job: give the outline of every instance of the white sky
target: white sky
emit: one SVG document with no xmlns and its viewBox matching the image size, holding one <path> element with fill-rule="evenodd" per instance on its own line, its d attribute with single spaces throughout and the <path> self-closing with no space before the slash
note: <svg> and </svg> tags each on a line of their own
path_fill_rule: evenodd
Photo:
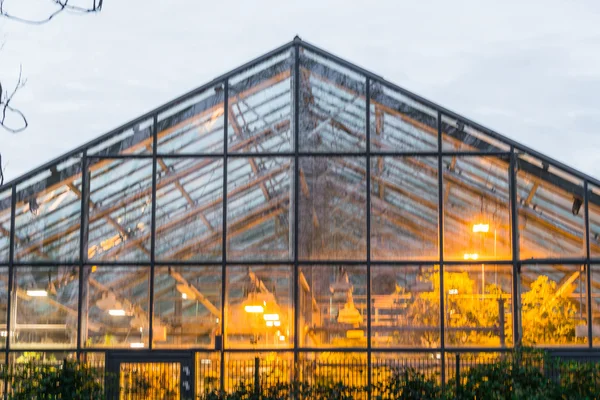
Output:
<svg viewBox="0 0 600 400">
<path fill-rule="evenodd" d="M 27 114 L 31 128 L 16 136 L 0 130 L 0 150 L 8 181 L 290 40 L 298 33 L 303 39 L 367 69 L 403 87 L 595 177 L 600 178 L 600 0 L 506 0 L 340 1 L 312 0 L 292 1 L 105 0 L 104 10 L 98 15 L 79 16 L 64 14 L 45 26 L 31 26 L 0 19 L 0 36 L 6 43 L 0 55 L 0 75 L 5 85 L 12 84 L 21 63 L 28 83 L 13 101 Z M 5 5 L 24 16 L 42 14 L 47 0 L 5 0 Z"/>
</svg>

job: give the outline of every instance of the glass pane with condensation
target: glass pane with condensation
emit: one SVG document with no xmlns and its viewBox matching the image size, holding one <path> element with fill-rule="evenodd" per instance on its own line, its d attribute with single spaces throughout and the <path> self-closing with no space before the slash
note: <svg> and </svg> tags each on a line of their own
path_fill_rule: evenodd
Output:
<svg viewBox="0 0 600 400">
<path fill-rule="evenodd" d="M 557 168 L 546 161 L 524 154 L 520 154 L 517 163 L 517 199 L 519 223 L 519 242 L 521 259 L 543 258 L 582 258 L 586 257 L 584 208 L 583 203 L 583 181 L 576 177 Z"/>
<path fill-rule="evenodd" d="M 298 246 L 300 258 L 312 260 L 366 260 L 366 196 L 367 192 L 366 181 L 366 160 L 362 157 L 304 157 L 300 159 L 299 194 L 299 229 Z"/>
<path fill-rule="evenodd" d="M 510 145 L 499 140 L 473 126 L 468 122 L 444 115 L 442 115 L 442 150 L 446 152 L 506 152 L 510 151 Z"/>
<path fill-rule="evenodd" d="M 301 49 L 300 58 L 299 138 L 301 151 L 334 152 L 351 152 L 366 151 L 366 78 L 362 75 L 308 50 Z"/>
<path fill-rule="evenodd" d="M 489 262 L 495 260 L 510 260 L 512 255 L 510 219 L 509 157 L 483 156 L 447 156 L 442 158 L 444 215 L 444 260 L 477 260 Z"/>
<path fill-rule="evenodd" d="M 6 263 L 9 261 L 10 245 L 11 216 L 11 197 L 12 189 L 9 187 L 0 192 L 0 263 Z"/>
<path fill-rule="evenodd" d="M 371 255 L 373 260 L 435 260 L 439 259 L 438 210 L 438 157 L 372 157 L 371 162 Z"/>
<path fill-rule="evenodd" d="M 15 260 L 21 261 L 30 260 L 74 261 L 79 259 L 81 204 L 82 189 L 81 184 L 81 173 L 82 165 L 81 156 L 75 156 L 67 159 L 39 173 L 17 185 L 15 217 Z"/>
<path fill-rule="evenodd" d="M 437 151 L 438 145 L 437 111 L 414 100 L 401 93 L 378 82 L 371 82 L 370 120 L 371 126 L 370 132 L 371 146 L 372 151 Z"/>
<path fill-rule="evenodd" d="M 218 83 L 214 86 L 199 93 L 177 102 L 166 110 L 158 114 L 157 130 L 158 154 L 223 153 L 224 127 L 224 87 L 223 83 Z"/>
<path fill-rule="evenodd" d="M 223 158 L 161 158 L 157 159 L 156 230 L 156 259 L 161 260 L 186 261 L 220 261 L 222 256 L 223 192 Z"/>
<path fill-rule="evenodd" d="M 88 155 L 104 156 L 130 154 L 152 154 L 153 132 L 153 116 L 152 117 L 130 124 L 107 137 L 102 139 L 99 143 L 92 146 L 88 150 Z"/>
<path fill-rule="evenodd" d="M 230 152 L 252 153 L 271 152 L 282 152 L 291 151 L 293 147 L 293 121 L 292 114 L 293 105 L 292 74 L 294 62 L 292 49 L 289 49 L 232 77 L 229 81 L 228 120 L 228 146 Z"/>
<path fill-rule="evenodd" d="M 290 208 L 293 196 L 293 161 L 289 158 L 258 157 L 248 158 L 237 157 L 228 161 L 227 236 L 227 260 L 293 260 L 293 212 Z"/>
<path fill-rule="evenodd" d="M 90 176 L 89 201 L 89 229 L 87 255 L 89 260 L 115 261 L 150 261 L 150 248 L 152 201 L 152 161 L 147 159 L 103 159 L 90 161 L 89 172 Z"/>
</svg>

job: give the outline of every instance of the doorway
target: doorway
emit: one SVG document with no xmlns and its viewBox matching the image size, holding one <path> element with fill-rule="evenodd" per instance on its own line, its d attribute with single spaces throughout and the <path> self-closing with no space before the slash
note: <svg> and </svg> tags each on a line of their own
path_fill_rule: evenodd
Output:
<svg viewBox="0 0 600 400">
<path fill-rule="evenodd" d="M 106 368 L 107 373 L 106 382 L 106 391 L 109 399 L 130 400 L 186 400 L 194 398 L 194 361 L 193 354 L 188 352 L 152 352 L 146 351 L 140 352 L 107 352 Z"/>
</svg>

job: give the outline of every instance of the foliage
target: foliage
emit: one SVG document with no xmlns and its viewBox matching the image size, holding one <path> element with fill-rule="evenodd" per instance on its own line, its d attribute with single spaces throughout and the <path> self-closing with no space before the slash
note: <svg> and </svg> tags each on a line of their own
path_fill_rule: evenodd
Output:
<svg viewBox="0 0 600 400">
<path fill-rule="evenodd" d="M 80 400 L 89 399 L 104 399 L 104 387 L 101 376 L 95 369 L 89 368 L 84 364 L 65 360 L 61 365 L 41 364 L 33 358 L 23 364 L 15 364 L 2 372 L 2 378 L 12 382 L 10 394 L 8 398 L 12 400 L 43 400 L 66 399 Z"/>
</svg>

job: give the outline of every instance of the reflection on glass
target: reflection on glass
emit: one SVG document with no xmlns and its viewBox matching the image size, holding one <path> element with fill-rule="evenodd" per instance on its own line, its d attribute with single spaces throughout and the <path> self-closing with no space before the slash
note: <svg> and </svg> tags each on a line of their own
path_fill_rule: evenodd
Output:
<svg viewBox="0 0 600 400">
<path fill-rule="evenodd" d="M 9 188 L 0 192 L 0 263 L 8 263 L 9 259 L 10 241 L 11 217 L 11 189 Z"/>
<path fill-rule="evenodd" d="M 494 138 L 468 123 L 442 114 L 442 150 L 448 152 L 458 151 L 463 152 L 467 151 L 480 152 L 498 152 L 502 151 L 506 152 L 510 151 L 510 146 Z"/>
<path fill-rule="evenodd" d="M 531 346 L 582 345 L 587 343 L 587 305 L 586 272 L 584 266 L 562 265 L 532 265 L 521 267 L 521 318 L 522 340 L 523 345 Z"/>
<path fill-rule="evenodd" d="M 148 308 L 149 304 L 149 289 L 150 267 L 143 267 L 92 266 L 84 268 L 83 276 L 82 309 L 82 325 L 81 330 L 83 346 L 91 348 L 109 347 L 142 348 L 148 346 L 149 326 Z M 167 326 L 160 319 L 159 325 Z"/>
<path fill-rule="evenodd" d="M 15 260 L 25 261 L 34 260 L 73 261 L 79 258 L 81 199 L 81 158 L 78 156 L 67 160 L 40 173 L 17 185 L 17 199 L 15 213 Z"/>
<path fill-rule="evenodd" d="M 129 261 L 150 260 L 151 211 L 152 207 L 152 161 L 144 159 L 122 159 L 104 160 L 91 160 L 90 165 L 89 231 L 87 257 L 91 260 L 116 261 Z"/>
<path fill-rule="evenodd" d="M 300 125 L 299 138 L 301 151 L 337 151 L 354 152 L 366 149 L 366 78 L 321 56 L 306 50 L 301 50 L 300 57 L 300 94 L 299 117 Z"/>
<path fill-rule="evenodd" d="M 219 261 L 222 256 L 222 231 L 223 163 L 221 158 L 180 158 L 174 159 L 165 158 L 157 160 L 156 231 L 156 257 L 160 260 L 176 260 Z"/>
<path fill-rule="evenodd" d="M 299 255 L 300 259 L 359 260 L 366 260 L 366 160 L 361 157 L 308 157 L 300 159 L 299 228 Z"/>
<path fill-rule="evenodd" d="M 438 347 L 440 342 L 439 283 L 439 271 L 437 267 L 429 266 L 371 266 L 371 319 L 372 347 Z"/>
<path fill-rule="evenodd" d="M 500 157 L 443 157 L 444 183 L 444 257 L 448 260 L 502 260 L 511 258 L 510 201 L 508 172 L 509 164 L 508 160 Z"/>
<path fill-rule="evenodd" d="M 301 267 L 298 279 L 299 289 L 299 342 L 302 347 L 366 347 L 367 342 L 366 329 L 366 284 L 366 268 L 357 266 L 316 266 L 312 267 Z"/>
<path fill-rule="evenodd" d="M 371 149 L 375 151 L 436 151 L 438 146 L 437 111 L 432 109 L 409 98 L 397 91 L 377 82 L 372 81 L 371 86 L 370 120 L 371 124 Z"/>
<path fill-rule="evenodd" d="M 11 338 L 11 347 L 20 349 L 35 348 L 75 348 L 77 343 L 78 295 L 79 286 L 78 267 L 74 266 L 67 267 L 15 267 L 15 285 L 12 295 L 13 306 L 12 310 L 10 334 Z"/>
<path fill-rule="evenodd" d="M 600 265 L 591 265 L 591 304 L 592 320 L 591 318 L 592 326 L 592 342 L 594 346 L 598 346 L 600 343 Z"/>
<path fill-rule="evenodd" d="M 479 347 L 507 347 L 511 345 L 513 340 L 512 307 L 512 266 L 505 266 L 483 264 L 479 265 L 459 266 L 445 265 L 444 270 L 444 295 L 445 341 L 447 347 L 460 347 L 464 346 Z"/>
<path fill-rule="evenodd" d="M 586 253 L 584 243 L 584 231 L 583 182 L 579 179 L 556 168 L 548 163 L 522 153 L 518 159 L 517 185 L 518 211 L 519 221 L 520 259 L 541 258 L 553 258 L 584 257 Z"/>
<path fill-rule="evenodd" d="M 172 153 L 180 154 L 199 153 L 223 153 L 224 126 L 223 121 L 224 110 L 223 103 L 223 84 L 219 83 L 215 86 L 189 98 L 178 102 L 168 109 L 158 114 L 157 137 L 159 154 Z"/>
<path fill-rule="evenodd" d="M 293 278 L 291 266 L 253 266 L 251 267 L 229 267 L 227 271 L 227 291 L 226 344 L 228 348 L 273 348 L 290 347 L 293 343 L 294 312 L 293 307 Z"/>
<path fill-rule="evenodd" d="M 439 259 L 438 240 L 438 174 L 437 157 L 373 157 L 371 163 L 371 256 L 373 260 L 412 259 Z"/>
<path fill-rule="evenodd" d="M 292 150 L 292 83 L 293 51 L 289 49 L 232 77 L 229 81 L 228 120 L 228 144 L 230 152 L 256 153 L 265 152 L 283 152 Z"/>
<path fill-rule="evenodd" d="M 214 339 L 216 334 L 220 334 L 221 304 L 221 268 L 216 266 L 202 267 L 157 267 L 155 272 L 154 295 L 154 313 L 153 332 L 154 348 L 180 348 L 203 347 L 214 348 Z"/>
<path fill-rule="evenodd" d="M 221 377 L 220 371 L 221 353 L 217 352 L 195 352 L 195 372 L 196 394 L 203 394 L 221 389 L 220 383 Z"/>
<path fill-rule="evenodd" d="M 228 161 L 227 244 L 227 259 L 232 260 L 291 260 L 293 256 L 291 241 L 292 235 L 291 210 L 293 162 L 291 158 L 266 158 L 235 158 Z"/>
</svg>

